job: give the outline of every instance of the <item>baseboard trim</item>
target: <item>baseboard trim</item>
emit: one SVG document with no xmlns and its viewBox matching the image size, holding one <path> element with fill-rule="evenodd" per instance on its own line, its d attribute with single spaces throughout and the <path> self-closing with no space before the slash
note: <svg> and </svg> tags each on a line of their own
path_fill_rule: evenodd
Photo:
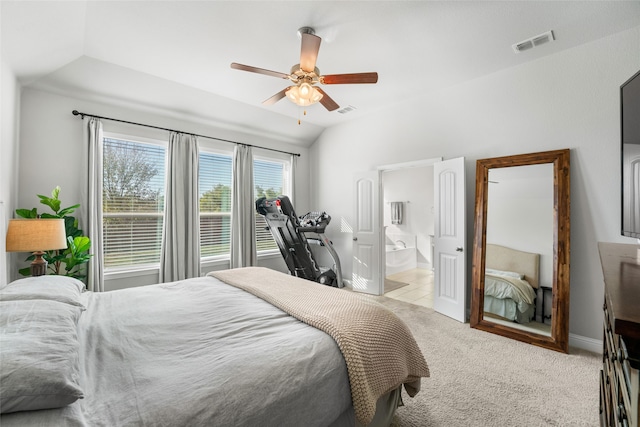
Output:
<svg viewBox="0 0 640 427">
<path fill-rule="evenodd" d="M 573 334 L 569 334 L 569 346 L 589 351 L 596 353 L 602 353 L 603 345 L 602 341 L 595 339 Z"/>
</svg>

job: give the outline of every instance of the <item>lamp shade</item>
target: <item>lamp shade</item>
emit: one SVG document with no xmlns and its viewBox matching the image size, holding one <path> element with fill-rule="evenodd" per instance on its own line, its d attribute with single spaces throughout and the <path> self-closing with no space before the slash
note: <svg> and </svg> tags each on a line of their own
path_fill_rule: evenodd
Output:
<svg viewBox="0 0 640 427">
<path fill-rule="evenodd" d="M 305 82 L 296 86 L 292 86 L 285 92 L 288 98 L 293 102 L 298 105 L 303 107 L 311 105 L 319 101 L 323 98 L 323 94 L 314 86 L 313 86 Z"/>
<path fill-rule="evenodd" d="M 63 219 L 39 219 L 10 219 L 6 237 L 6 252 L 33 252 L 59 249 L 63 249 L 67 247 L 65 224 Z"/>
</svg>

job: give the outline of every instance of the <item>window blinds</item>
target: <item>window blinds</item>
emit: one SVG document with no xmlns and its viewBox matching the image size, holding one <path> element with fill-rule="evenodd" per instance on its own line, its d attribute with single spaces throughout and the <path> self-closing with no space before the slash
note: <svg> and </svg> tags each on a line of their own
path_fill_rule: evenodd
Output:
<svg viewBox="0 0 640 427">
<path fill-rule="evenodd" d="M 208 257 L 220 255 L 228 255 L 230 251 L 231 205 L 232 156 L 228 154 L 201 152 L 199 166 L 200 221 L 201 257 Z"/>
<path fill-rule="evenodd" d="M 254 162 L 254 196 L 256 200 L 262 197 L 266 197 L 271 199 L 284 194 L 284 180 L 285 166 L 283 162 L 261 160 L 257 159 Z M 267 227 L 264 217 L 256 212 L 255 215 L 256 240 L 256 248 L 258 252 L 268 250 L 279 249 Z"/>
<path fill-rule="evenodd" d="M 163 221 L 166 148 L 164 146 L 104 137 L 103 204 L 104 268 L 135 265 L 154 264 L 159 263 Z"/>
</svg>

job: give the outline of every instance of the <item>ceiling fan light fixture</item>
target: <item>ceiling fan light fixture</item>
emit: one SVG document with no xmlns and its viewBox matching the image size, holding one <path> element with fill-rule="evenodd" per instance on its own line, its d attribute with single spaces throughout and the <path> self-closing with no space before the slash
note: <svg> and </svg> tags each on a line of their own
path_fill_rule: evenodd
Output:
<svg viewBox="0 0 640 427">
<path fill-rule="evenodd" d="M 317 88 L 313 86 L 308 83 L 304 82 L 296 86 L 292 86 L 286 91 L 286 95 L 291 101 L 297 105 L 304 107 L 311 105 L 318 102 L 322 99 L 323 95 Z"/>
<path fill-rule="evenodd" d="M 298 106 L 305 107 L 320 102 L 325 109 L 330 112 L 337 110 L 339 106 L 326 92 L 313 85 L 320 84 L 324 85 L 355 84 L 375 84 L 378 80 L 378 74 L 374 72 L 342 74 L 321 75 L 316 63 L 321 42 L 321 38 L 315 35 L 313 29 L 309 27 L 302 27 L 297 31 L 301 39 L 300 62 L 292 67 L 289 74 L 269 70 L 237 63 L 232 63 L 230 68 L 245 71 L 266 75 L 290 81 L 294 85 L 283 89 L 263 102 L 263 105 L 272 105 L 285 97 Z"/>
</svg>

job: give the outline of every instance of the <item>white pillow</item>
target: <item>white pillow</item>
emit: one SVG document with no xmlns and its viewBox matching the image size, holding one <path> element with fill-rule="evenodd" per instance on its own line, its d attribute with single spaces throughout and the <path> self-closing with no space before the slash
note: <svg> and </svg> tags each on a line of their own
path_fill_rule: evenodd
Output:
<svg viewBox="0 0 640 427">
<path fill-rule="evenodd" d="M 55 275 L 44 275 L 20 279 L 10 283 L 5 287 L 0 290 L 0 301 L 25 300 L 32 300 L 36 299 L 57 301 L 85 308 L 81 303 L 80 296 L 85 288 L 84 283 L 74 278 L 65 276 Z"/>
<path fill-rule="evenodd" d="M 82 311 L 80 307 L 55 301 L 36 299 L 26 300 L 0 301 L 0 308 L 0 392 L 0 413 L 57 408 L 68 405 L 83 397 L 83 393 L 79 385 L 79 343 L 77 335 L 77 323 Z"/>
</svg>

